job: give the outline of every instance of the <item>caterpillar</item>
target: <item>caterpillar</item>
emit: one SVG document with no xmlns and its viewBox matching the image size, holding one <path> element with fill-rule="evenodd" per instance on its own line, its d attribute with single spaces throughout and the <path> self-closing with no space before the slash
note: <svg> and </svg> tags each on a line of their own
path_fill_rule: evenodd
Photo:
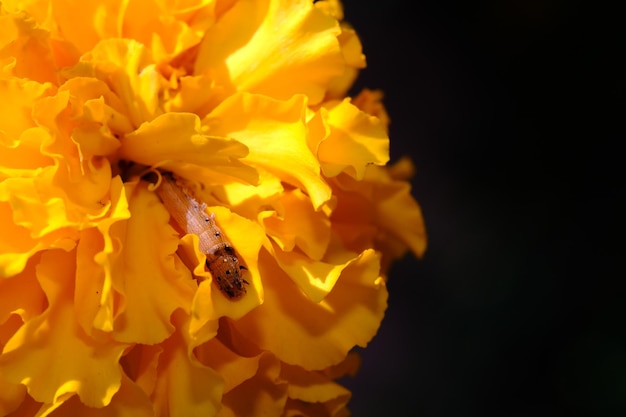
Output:
<svg viewBox="0 0 626 417">
<path fill-rule="evenodd" d="M 181 229 L 188 234 L 192 233 L 198 235 L 200 251 L 206 255 L 206 267 L 212 275 L 221 291 L 231 300 L 237 299 L 246 294 L 246 288 L 244 284 L 249 285 L 248 281 L 242 277 L 243 271 L 248 269 L 241 263 L 233 246 L 226 238 L 218 226 L 215 219 L 215 213 L 208 214 L 206 210 L 206 203 L 197 200 L 189 189 L 174 174 L 167 172 L 161 172 L 161 181 L 156 189 L 156 193 L 171 216 Z"/>
</svg>

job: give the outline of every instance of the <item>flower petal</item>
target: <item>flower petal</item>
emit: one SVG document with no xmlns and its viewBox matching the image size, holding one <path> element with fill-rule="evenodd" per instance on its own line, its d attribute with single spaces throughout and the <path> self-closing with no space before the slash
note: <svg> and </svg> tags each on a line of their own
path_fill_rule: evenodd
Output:
<svg viewBox="0 0 626 417">
<path fill-rule="evenodd" d="M 35 102 L 42 97 L 50 95 L 53 91 L 52 86 L 47 83 L 43 84 L 29 80 L 15 79 L 3 80 L 0 80 L 0 114 L 2 114 L 2 129 L 0 129 L 0 138 L 3 138 L 0 143 L 8 148 L 16 147 L 25 141 L 21 137 L 27 133 L 27 129 L 37 126 L 32 117 L 32 108 Z M 5 155 L 4 151 L 0 153 L 1 168 L 14 166 L 18 161 L 22 167 L 25 161 L 20 159 L 16 159 L 10 155 Z M 38 142 L 31 140 L 26 141 L 30 158 L 35 157 L 34 152 L 39 151 Z M 38 158 L 46 159 L 41 154 Z M 30 136 L 34 139 L 38 139 L 38 137 Z M 19 142 L 14 142 L 19 138 Z"/>
<path fill-rule="evenodd" d="M 222 401 L 223 406 L 218 415 L 220 417 L 228 417 L 247 416 L 251 417 L 272 416 L 278 417 L 282 415 L 285 403 L 287 399 L 287 386 L 283 380 L 279 377 L 281 364 L 278 360 L 271 355 L 267 354 L 262 354 L 258 363 L 258 369 L 255 375 L 251 378 L 243 382 L 236 387 L 225 394 Z"/>
<path fill-rule="evenodd" d="M 122 381 L 119 389 L 115 394 L 107 407 L 99 408 L 89 407 L 82 403 L 77 396 L 73 396 L 63 403 L 57 408 L 50 410 L 49 414 L 42 414 L 42 416 L 60 417 L 67 416 L 109 417 L 150 417 L 154 416 L 154 412 L 152 403 L 148 396 L 142 391 L 140 387 L 130 380 L 126 375 L 122 374 Z"/>
<path fill-rule="evenodd" d="M 218 339 L 214 338 L 196 349 L 197 358 L 204 364 L 218 372 L 224 381 L 224 393 L 227 393 L 244 382 L 254 377 L 258 371 L 261 355 L 250 357 L 241 356 L 234 352 L 230 349 Z"/>
<path fill-rule="evenodd" d="M 118 230 L 125 228 L 123 221 L 128 219 L 131 214 L 129 210 L 124 187 L 119 177 L 115 177 L 111 182 L 111 208 L 108 217 L 98 222 L 97 228 L 89 229 L 83 233 L 77 247 L 77 271 L 75 295 L 74 301 L 77 318 L 85 332 L 91 335 L 93 329 L 108 332 L 112 331 L 115 311 L 115 301 L 119 301 L 116 293 L 113 288 L 114 277 L 112 275 L 114 261 L 119 255 L 122 248 L 119 239 L 113 239 L 122 233 Z"/>
<path fill-rule="evenodd" d="M 219 85 L 226 86 L 228 92 L 245 91 L 266 95 L 280 99 L 287 99 L 296 94 L 305 94 L 313 105 L 319 102 L 324 96 L 328 82 L 333 78 L 343 73 L 345 66 L 337 38 L 340 30 L 336 20 L 313 7 L 310 0 L 266 0 L 253 2 L 245 1 L 236 2 L 207 32 L 201 44 L 193 74 L 209 73 Z"/>
<path fill-rule="evenodd" d="M 157 382 L 153 398 L 156 414 L 173 417 L 206 416 L 214 416 L 220 407 L 220 402 L 223 390 L 223 383 L 220 376 L 212 369 L 202 364 L 189 352 L 188 325 L 184 323 L 183 314 L 174 314 L 174 320 L 178 330 L 162 344 L 164 349 L 160 357 Z"/>
<path fill-rule="evenodd" d="M 106 39 L 101 41 L 90 51 L 81 57 L 80 62 L 75 66 L 64 71 L 64 76 L 68 78 L 81 77 L 94 77 L 106 82 L 109 87 L 123 102 L 126 109 L 125 115 L 130 119 L 134 126 L 138 126 L 145 121 L 151 120 L 163 112 L 159 107 L 159 91 L 161 87 L 162 77 L 157 71 L 149 53 L 143 45 L 133 40 L 127 39 Z"/>
<path fill-rule="evenodd" d="M 53 0 L 52 5 L 52 10 L 54 21 L 58 26 L 59 31 L 63 34 L 64 39 L 68 40 L 82 52 L 86 52 L 95 46 L 101 38 L 121 37 L 123 10 L 126 6 L 127 0 L 106 0 L 95 2 L 83 2 L 75 0 Z"/>
<path fill-rule="evenodd" d="M 377 118 L 361 111 L 346 99 L 336 105 L 325 107 L 320 111 L 320 115 L 330 127 L 330 134 L 325 138 L 321 138 L 317 150 L 317 154 L 320 161 L 323 173 L 328 177 L 333 177 L 344 171 L 359 180 L 363 179 L 366 167 L 371 164 L 380 165 L 386 164 L 389 159 L 389 140 L 385 128 Z"/>
<path fill-rule="evenodd" d="M 286 407 L 287 414 L 289 415 L 289 409 L 296 410 L 305 403 L 306 415 L 324 415 L 335 416 L 342 411 L 346 412 L 345 407 L 351 396 L 350 391 L 332 380 L 327 376 L 321 373 L 307 371 L 297 366 L 283 364 L 281 371 L 281 377 L 285 379 L 288 383 L 288 394 L 290 402 Z M 317 409 L 317 413 L 312 411 Z"/>
<path fill-rule="evenodd" d="M 378 257 L 373 250 L 368 250 L 345 269 L 331 292 L 319 303 L 312 303 L 287 276 L 267 257 L 261 257 L 260 262 L 265 292 L 265 303 L 234 323 L 239 333 L 243 335 L 261 348 L 272 352 L 283 362 L 300 366 L 308 370 L 321 369 L 340 362 L 354 345 L 365 346 L 377 331 L 386 308 L 387 293 L 384 282 L 378 275 L 380 266 Z"/>
<path fill-rule="evenodd" d="M 250 153 L 242 160 L 248 163 L 262 168 L 278 177 L 283 181 L 306 191 L 316 210 L 329 201 L 331 194 L 329 186 L 320 176 L 320 169 L 318 161 L 309 149 L 307 143 L 307 127 L 305 122 L 306 100 L 304 96 L 295 96 L 287 101 L 279 101 L 265 96 L 242 93 L 233 96 L 226 100 L 203 120 L 210 133 L 220 136 L 228 136 L 236 139 L 248 147 Z"/>
<path fill-rule="evenodd" d="M 122 146 L 120 150 L 120 157 L 151 166 L 158 166 L 181 173 L 189 178 L 203 176 L 199 174 L 194 175 L 184 170 L 189 165 L 195 165 L 209 173 L 205 176 L 210 177 L 212 173 L 229 176 L 237 176 L 245 181 L 256 182 L 256 172 L 251 168 L 242 164 L 239 159 L 247 155 L 248 151 L 245 145 L 234 140 L 217 136 L 208 136 L 202 132 L 199 116 L 189 113 L 166 113 L 149 122 L 145 123 L 134 132 L 121 139 Z"/>
<path fill-rule="evenodd" d="M 15 76 L 41 82 L 51 82 L 56 83 L 58 78 L 56 64 L 52 50 L 49 32 L 37 27 L 36 23 L 27 14 L 19 12 L 13 15 L 0 16 L 0 26 L 3 31 L 12 32 L 4 39 L 0 48 L 0 59 L 7 57 L 13 57 L 15 61 L 14 71 Z M 11 38 L 10 42 L 6 38 Z"/>
<path fill-rule="evenodd" d="M 48 251 L 42 255 L 37 271 L 37 277 L 48 298 L 49 307 L 44 313 L 26 322 L 8 342 L 0 356 L 0 372 L 9 382 L 26 384 L 29 393 L 35 400 L 50 404 L 63 401 L 67 394 L 76 393 L 84 404 L 93 407 L 101 407 L 108 404 L 120 385 L 121 373 L 118 361 L 126 345 L 105 340 L 94 341 L 86 336 L 74 318 L 74 310 L 72 305 L 73 289 L 73 281 L 75 274 L 75 252 Z"/>
<path fill-rule="evenodd" d="M 173 333 L 174 327 L 170 321 L 172 313 L 179 308 L 185 311 L 189 311 L 196 285 L 186 268 L 174 268 L 171 256 L 177 249 L 178 241 L 176 233 L 168 224 L 168 215 L 156 196 L 148 190 L 146 183 L 127 183 L 126 188 L 131 216 L 127 222 L 125 230 L 115 237 L 121 240 L 124 250 L 115 261 L 112 274 L 115 278 L 113 285 L 121 297 L 120 308 L 114 322 L 114 339 L 125 342 L 153 344 L 161 342 Z"/>
<path fill-rule="evenodd" d="M 280 204 L 283 208 L 282 213 L 264 218 L 263 223 L 267 232 L 283 251 L 291 251 L 297 246 L 305 255 L 314 260 L 320 260 L 326 251 L 330 240 L 330 221 L 324 212 L 314 210 L 309 198 L 297 189 L 289 192 L 284 192 L 280 200 Z"/>
</svg>

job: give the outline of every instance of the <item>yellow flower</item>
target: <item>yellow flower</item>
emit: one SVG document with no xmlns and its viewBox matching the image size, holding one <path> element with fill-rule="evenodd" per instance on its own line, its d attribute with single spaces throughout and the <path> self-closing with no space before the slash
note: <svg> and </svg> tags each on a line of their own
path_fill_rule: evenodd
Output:
<svg viewBox="0 0 626 417">
<path fill-rule="evenodd" d="M 67 0 L 34 0 L 0 2 L 0 333 L 0 415 L 31 416 L 106 415 L 117 416 L 346 416 L 350 392 L 334 381 L 359 366 L 350 350 L 367 344 L 376 333 L 387 305 L 386 277 L 389 264 L 409 250 L 420 256 L 426 247 L 420 209 L 409 193 L 410 161 L 388 167 L 387 119 L 379 92 L 365 91 L 353 99 L 344 96 L 365 60 L 356 33 L 342 21 L 342 5 L 336 0 L 192 0 L 177 2 L 142 0 L 79 2 Z M 184 204 L 205 204 L 244 266 L 247 293 L 237 300 L 222 292 L 206 262 L 214 254 L 200 250 L 204 238 L 176 222 L 159 197 L 157 177 L 169 172 L 182 182 L 175 185 L 194 199 Z"/>
</svg>

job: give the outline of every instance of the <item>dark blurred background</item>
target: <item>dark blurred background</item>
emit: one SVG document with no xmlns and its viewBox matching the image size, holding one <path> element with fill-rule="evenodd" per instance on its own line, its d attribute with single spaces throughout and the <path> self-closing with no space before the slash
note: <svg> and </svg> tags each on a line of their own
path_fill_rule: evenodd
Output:
<svg viewBox="0 0 626 417">
<path fill-rule="evenodd" d="M 593 3 L 545 0 L 457 1 L 344 0 L 345 17 L 360 34 L 368 62 L 353 91 L 366 87 L 383 89 L 391 123 L 390 129 L 392 161 L 409 154 L 418 168 L 412 190 L 423 208 L 430 244 L 422 261 L 408 257 L 394 265 L 389 282 L 389 309 L 378 334 L 362 353 L 363 363 L 359 375 L 341 381 L 354 391 L 350 407 L 354 417 L 385 416 L 626 416 L 626 295 L 622 262 L 624 205 L 617 198 L 625 194 L 622 171 L 625 112 L 626 13 Z"/>
</svg>

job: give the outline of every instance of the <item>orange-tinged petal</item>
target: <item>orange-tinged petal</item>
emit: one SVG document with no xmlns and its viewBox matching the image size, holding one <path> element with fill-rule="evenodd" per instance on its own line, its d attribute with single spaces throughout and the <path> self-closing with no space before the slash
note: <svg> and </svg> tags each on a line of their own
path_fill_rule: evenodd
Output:
<svg viewBox="0 0 626 417">
<path fill-rule="evenodd" d="M 233 137 L 247 146 L 250 154 L 243 161 L 262 168 L 278 177 L 283 181 L 306 191 L 316 210 L 330 199 L 331 191 L 328 185 L 320 176 L 320 164 L 307 146 L 307 127 L 305 122 L 306 108 L 306 100 L 304 96 L 298 95 L 286 101 L 279 101 L 266 96 L 239 93 L 226 100 L 202 121 L 214 135 Z"/>
<path fill-rule="evenodd" d="M 256 173 L 253 169 L 242 164 L 239 159 L 247 155 L 248 151 L 245 145 L 235 140 L 217 135 L 207 136 L 202 130 L 198 116 L 190 113 L 166 113 L 149 122 L 145 123 L 134 132 L 121 139 L 122 146 L 120 150 L 120 157 L 151 166 L 158 166 L 187 175 L 182 175 L 192 178 L 197 176 L 189 176 L 190 171 L 185 170 L 190 165 L 196 165 L 201 172 L 214 172 L 224 175 L 240 176 L 245 181 L 256 182 Z"/>
<path fill-rule="evenodd" d="M 131 216 L 127 222 L 124 232 L 114 237 L 122 241 L 123 251 L 114 261 L 113 272 L 115 290 L 121 294 L 120 310 L 115 318 L 113 338 L 122 342 L 151 344 L 161 342 L 173 333 L 174 327 L 171 321 L 171 315 L 178 308 L 189 311 L 196 283 L 191 279 L 188 269 L 175 268 L 172 255 L 177 250 L 178 240 L 174 232 L 168 224 L 168 215 L 156 196 L 147 189 L 147 183 L 127 183 L 126 188 Z"/>
<path fill-rule="evenodd" d="M 141 388 L 145 394 L 151 397 L 154 391 L 158 377 L 158 367 L 160 356 L 164 349 L 162 345 L 145 345 L 137 344 L 122 357 L 120 362 L 127 376 Z"/>
<path fill-rule="evenodd" d="M 0 277 L 0 326 L 8 321 L 12 315 L 18 315 L 21 322 L 25 322 L 38 315 L 46 308 L 46 299 L 39 283 L 36 278 L 35 271 L 35 266 L 39 260 L 39 256 L 34 256 L 29 261 L 24 270 L 19 274 L 9 278 Z M 4 333 L 0 337 L 0 345 L 6 342 Z"/>
<path fill-rule="evenodd" d="M 365 56 L 362 51 L 362 45 L 355 31 L 350 27 L 343 23 L 341 26 L 342 31 L 338 38 L 341 48 L 343 57 L 346 62 L 346 69 L 342 75 L 335 78 L 329 83 L 328 92 L 325 99 L 339 99 L 345 96 L 348 91 L 352 86 L 358 75 L 360 70 L 366 67 L 366 61 Z"/>
<path fill-rule="evenodd" d="M 54 161 L 48 156 L 42 154 L 39 148 L 42 144 L 49 136 L 42 128 L 29 128 L 20 135 L 19 139 L 13 140 L 0 131 L 0 178 L 16 176 L 20 177 L 36 175 L 39 170 L 43 167 L 52 165 Z"/>
<path fill-rule="evenodd" d="M 93 407 L 101 407 L 107 405 L 120 386 L 121 374 L 118 361 L 126 345 L 105 340 L 95 341 L 86 336 L 76 321 L 72 304 L 73 290 L 73 281 L 75 274 L 75 252 L 49 251 L 41 255 L 41 261 L 37 268 L 37 277 L 48 299 L 49 306 L 44 313 L 26 322 L 8 342 L 0 356 L 0 372 L 9 382 L 26 384 L 29 393 L 35 400 L 51 404 L 61 402 L 69 395 L 76 393 L 84 404 Z"/>
<path fill-rule="evenodd" d="M 101 39 L 113 37 L 120 37 L 122 26 L 123 11 L 126 6 L 127 0 L 106 0 L 94 2 L 85 2 L 77 0 L 51 0 L 53 18 L 64 38 L 73 43 L 83 53 L 93 48 Z"/>
<path fill-rule="evenodd" d="M 189 350 L 188 324 L 184 322 L 183 314 L 175 314 L 174 320 L 178 330 L 162 344 L 164 349 L 160 357 L 156 387 L 152 397 L 155 408 L 155 415 L 174 417 L 213 416 L 220 407 L 223 388 L 223 383 L 218 373 L 198 361 Z"/>
<path fill-rule="evenodd" d="M 390 121 L 390 119 L 383 103 L 382 104 L 383 95 L 382 91 L 378 90 L 363 89 L 351 102 L 362 111 L 370 115 L 377 117 L 383 125 L 387 132 Z"/>
<path fill-rule="evenodd" d="M 159 107 L 159 91 L 161 87 L 162 77 L 157 71 L 145 47 L 136 41 L 127 39 L 107 39 L 100 42 L 91 50 L 80 58 L 80 62 L 75 66 L 64 71 L 64 75 L 68 78 L 79 77 L 94 77 L 106 82 L 111 90 L 121 99 L 126 109 L 125 115 L 130 119 L 134 126 L 138 126 L 145 121 L 151 120 L 163 112 Z"/>
<path fill-rule="evenodd" d="M 109 332 L 113 330 L 113 321 L 115 312 L 114 305 L 120 298 L 113 288 L 114 277 L 112 275 L 114 261 L 119 255 L 122 248 L 121 242 L 113 237 L 120 235 L 125 226 L 122 222 L 130 217 L 130 213 L 124 187 L 119 177 L 115 177 L 111 184 L 111 206 L 109 216 L 98 222 L 97 228 L 88 229 L 82 235 L 77 247 L 77 273 L 74 304 L 78 320 L 86 333 L 91 334 L 93 329 Z"/>
<path fill-rule="evenodd" d="M 272 248 L 271 251 L 280 267 L 298 286 L 312 302 L 318 303 L 331 292 L 342 272 L 346 268 L 353 262 L 360 258 L 357 254 L 343 250 L 340 250 L 333 254 L 333 258 L 332 262 L 324 261 L 316 261 L 298 252 L 286 252 L 276 248 Z"/>
<path fill-rule="evenodd" d="M 420 207 L 411 194 L 411 184 L 405 181 L 393 180 L 386 171 L 377 167 L 369 167 L 365 178 L 366 182 L 370 182 L 374 185 L 372 197 L 375 202 L 376 221 L 377 225 L 392 234 L 407 245 L 417 257 L 422 256 L 426 248 L 426 232 Z M 410 170 L 410 166 L 406 167 L 403 163 L 396 171 Z"/>
<path fill-rule="evenodd" d="M 123 33 L 125 38 L 131 38 L 149 46 L 157 62 L 173 56 L 199 43 L 202 37 L 202 32 L 214 22 L 213 9 L 215 0 L 186 1 L 132 0 L 126 2 L 127 6 L 125 12 Z"/>
<path fill-rule="evenodd" d="M 259 363 L 262 355 L 251 357 L 247 357 L 241 356 L 231 350 L 218 339 L 214 338 L 197 348 L 195 352 L 199 361 L 218 372 L 224 381 L 224 393 L 227 393 L 244 382 L 254 377 L 259 369 Z"/>
<path fill-rule="evenodd" d="M 281 213 L 265 218 L 263 222 L 267 232 L 283 251 L 292 251 L 296 246 L 307 256 L 313 260 L 320 260 L 326 252 L 330 239 L 330 221 L 324 212 L 314 210 L 308 197 L 298 189 L 284 192 L 279 202 L 282 207 Z"/>
<path fill-rule="evenodd" d="M 324 107 L 319 113 L 330 127 L 330 132 L 327 138 L 321 138 L 318 147 L 317 154 L 320 161 L 323 173 L 328 177 L 333 177 L 344 171 L 359 180 L 363 179 L 367 165 L 385 165 L 389 159 L 389 140 L 385 128 L 377 118 L 361 111 L 351 103 L 349 99 L 345 99 L 338 104 L 328 108 Z"/>
<path fill-rule="evenodd" d="M 7 136 L 2 142 L 9 146 L 16 140 L 22 136 L 24 131 L 37 125 L 32 117 L 32 107 L 37 100 L 52 93 L 53 89 L 51 85 L 46 83 L 42 84 L 33 81 L 17 79 L 12 79 L 8 80 L 0 80 L 0 108 L 0 112 L 3 116 L 0 128 L 0 136 Z M 4 161 L 5 157 L 4 152 L 0 154 L 0 161 Z"/>
<path fill-rule="evenodd" d="M 107 407 L 99 408 L 89 407 L 82 403 L 77 396 L 73 396 L 56 408 L 41 416 L 61 417 L 74 416 L 105 417 L 150 417 L 154 416 L 154 412 L 152 402 L 139 386 L 130 380 L 126 375 L 122 374 L 122 381 L 119 389 L 115 394 Z"/>
<path fill-rule="evenodd" d="M 269 211 L 271 207 L 277 205 L 284 188 L 279 178 L 264 170 L 259 172 L 259 179 L 258 184 L 253 185 L 233 182 L 212 188 L 212 194 L 216 197 L 216 203 L 228 204 L 232 210 L 245 217 L 252 219 L 257 218 L 264 211 Z"/>
<path fill-rule="evenodd" d="M 9 277 L 13 276 L 21 272 L 32 255 L 43 249 L 53 247 L 58 247 L 62 246 L 70 250 L 73 244 L 72 239 L 63 240 L 61 236 L 53 234 L 47 236 L 43 239 L 32 239 L 27 228 L 16 224 L 13 220 L 13 210 L 9 204 L 1 201 L 2 199 L 0 195 L 0 228 L 3 232 L 0 238 L 0 278 Z M 67 237 L 64 232 L 63 237 Z"/>
<path fill-rule="evenodd" d="M 223 407 L 217 415 L 219 417 L 236 417 L 240 416 L 259 417 L 281 417 L 287 398 L 287 385 L 280 377 L 280 369 L 281 365 L 279 361 L 271 355 L 267 354 L 262 354 L 259 361 L 257 373 L 251 378 L 245 381 L 224 395 L 223 400 Z"/>
<path fill-rule="evenodd" d="M 283 362 L 300 366 L 308 370 L 321 369 L 340 362 L 354 345 L 365 346 L 377 331 L 386 308 L 387 292 L 383 281 L 378 275 L 380 266 L 378 257 L 373 250 L 367 250 L 358 259 L 346 268 L 330 293 L 319 303 L 312 303 L 286 275 L 267 257 L 261 257 L 260 263 L 265 293 L 265 303 L 254 310 L 233 324 L 239 332 L 261 348 L 272 352 Z"/>
<path fill-rule="evenodd" d="M 3 379 L 2 375 L 0 375 L 0 415 L 7 416 L 12 412 L 17 409 L 24 400 L 26 394 L 26 390 L 25 386 L 21 384 L 9 383 Z"/>
<path fill-rule="evenodd" d="M 264 0 L 260 1 L 238 1 L 207 32 L 201 44 L 194 70 L 195 74 L 209 73 L 216 82 L 231 91 L 245 91 L 266 95 L 280 99 L 287 99 L 296 94 L 305 94 L 313 105 L 320 102 L 331 79 L 343 73 L 345 66 L 337 38 L 340 32 L 337 21 L 323 12 L 313 7 L 311 0 Z"/>
<path fill-rule="evenodd" d="M 40 82 L 48 82 L 57 83 L 58 78 L 55 59 L 50 41 L 50 34 L 47 30 L 37 27 L 37 23 L 24 13 L 17 12 L 16 14 L 0 16 L 0 26 L 5 34 L 0 41 L 0 59 L 10 57 L 15 58 L 13 72 L 15 76 Z"/>
<path fill-rule="evenodd" d="M 335 382 L 327 376 L 318 372 L 312 372 L 305 370 L 300 367 L 291 365 L 283 364 L 281 371 L 281 377 L 285 379 L 288 383 L 288 395 L 291 400 L 298 400 L 307 403 L 318 403 L 321 408 L 325 409 L 326 413 L 319 415 L 328 415 L 333 416 L 342 409 L 344 408 L 351 396 L 350 391 Z"/>
</svg>

